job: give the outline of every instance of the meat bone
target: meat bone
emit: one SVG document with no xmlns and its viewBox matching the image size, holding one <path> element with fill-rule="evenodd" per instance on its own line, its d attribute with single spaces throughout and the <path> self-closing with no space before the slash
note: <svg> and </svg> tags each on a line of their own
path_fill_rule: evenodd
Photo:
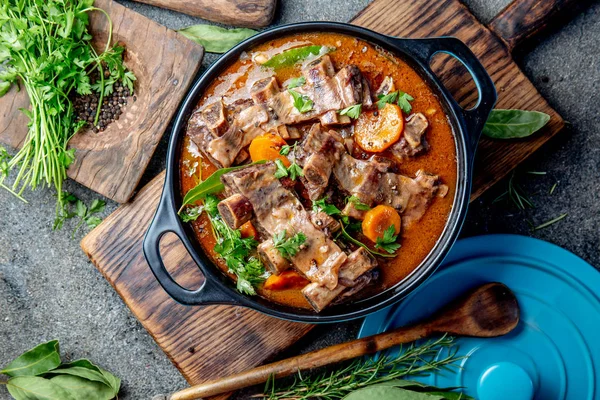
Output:
<svg viewBox="0 0 600 400">
<path fill-rule="evenodd" d="M 512 291 L 502 283 L 488 283 L 477 288 L 468 294 L 455 300 L 431 317 L 421 322 L 394 330 L 332 346 L 255 368 L 226 377 L 213 380 L 167 395 L 154 396 L 153 400 L 189 400 L 205 398 L 262 383 L 273 377 L 280 378 L 305 370 L 332 364 L 380 351 L 402 344 L 411 342 L 437 334 L 446 333 L 457 336 L 465 336 L 486 338 L 499 336 L 509 333 L 517 326 L 520 316 L 519 304 Z"/>
</svg>

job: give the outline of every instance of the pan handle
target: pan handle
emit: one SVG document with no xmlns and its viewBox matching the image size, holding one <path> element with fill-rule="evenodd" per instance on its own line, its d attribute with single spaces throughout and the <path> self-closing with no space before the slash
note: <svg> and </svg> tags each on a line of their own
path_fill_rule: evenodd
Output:
<svg viewBox="0 0 600 400">
<path fill-rule="evenodd" d="M 465 109 L 456 103 L 443 85 L 439 84 L 450 100 L 451 105 L 456 113 L 463 116 L 467 126 L 469 153 L 473 157 L 484 125 L 497 100 L 497 95 L 494 83 L 481 63 L 465 43 L 454 37 L 440 37 L 438 38 L 414 39 L 391 38 L 396 45 L 400 45 L 402 50 L 406 51 L 414 58 L 434 77 L 436 77 L 430 67 L 430 60 L 436 53 L 446 53 L 458 59 L 470 73 L 477 87 L 479 98 L 477 103 L 472 109 Z"/>
<path fill-rule="evenodd" d="M 177 283 L 166 269 L 160 251 L 160 240 L 165 234 L 170 232 L 176 234 L 189 252 L 192 253 L 191 245 L 188 240 L 182 224 L 175 210 L 174 204 L 168 187 L 165 187 L 155 215 L 143 240 L 143 250 L 146 260 L 157 280 L 168 294 L 179 303 L 186 305 L 199 305 L 222 304 L 242 305 L 222 288 L 218 282 L 208 274 L 204 265 L 195 260 L 201 269 L 205 279 L 201 287 L 195 290 L 186 289 Z"/>
</svg>

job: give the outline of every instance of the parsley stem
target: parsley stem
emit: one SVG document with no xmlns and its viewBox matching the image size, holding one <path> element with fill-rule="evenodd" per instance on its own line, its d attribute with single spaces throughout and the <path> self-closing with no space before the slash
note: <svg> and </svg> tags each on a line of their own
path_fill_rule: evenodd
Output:
<svg viewBox="0 0 600 400">
<path fill-rule="evenodd" d="M 102 66 L 101 61 L 98 60 L 97 63 L 99 71 L 101 82 L 100 88 L 99 99 L 97 107 L 96 114 L 94 121 L 94 125 L 97 126 L 98 124 L 99 117 L 104 97 L 104 72 Z"/>
</svg>

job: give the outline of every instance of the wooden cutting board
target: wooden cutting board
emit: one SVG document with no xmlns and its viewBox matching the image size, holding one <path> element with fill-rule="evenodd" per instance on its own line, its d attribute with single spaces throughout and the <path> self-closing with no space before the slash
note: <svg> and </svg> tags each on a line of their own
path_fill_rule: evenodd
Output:
<svg viewBox="0 0 600 400">
<path fill-rule="evenodd" d="M 142 255 L 142 240 L 158 202 L 164 177 L 164 172 L 147 185 L 132 202 L 120 208 L 82 240 L 82 248 L 185 377 L 192 384 L 258 365 L 293 343 L 310 330 L 311 326 L 277 320 L 243 308 L 227 306 L 187 307 L 172 301 L 155 280 Z M 473 193 L 475 198 L 505 175 L 562 128 L 564 122 L 539 94 L 511 58 L 508 46 L 487 28 L 478 22 L 458 0 L 376 0 L 352 21 L 357 24 L 388 34 L 413 37 L 448 35 L 457 36 L 469 45 L 479 57 L 496 83 L 499 95 L 498 107 L 544 111 L 551 115 L 551 120 L 544 130 L 529 139 L 509 142 L 500 142 L 482 138 L 478 152 Z M 164 237 L 162 253 L 166 264 L 179 283 L 188 288 L 197 288 L 202 280 L 200 272 L 179 242 L 171 237 Z M 536 29 L 532 12 L 514 14 L 514 8 L 496 18 L 492 26 L 504 26 L 506 32 L 527 36 Z M 448 83 L 460 100 L 468 99 L 470 95 L 451 79 Z M 513 7 L 523 7 L 523 0 L 518 0 Z M 503 38 L 508 42 L 517 35 L 507 35 Z"/>
<path fill-rule="evenodd" d="M 95 134 L 90 129 L 77 134 L 70 142 L 70 146 L 76 149 L 76 159 L 68 170 L 68 176 L 95 191 L 118 202 L 124 203 L 130 199 L 168 124 L 201 65 L 203 54 L 202 46 L 191 41 L 179 34 L 111 0 L 96 0 L 95 5 L 107 11 L 113 21 L 113 43 L 122 42 L 126 47 L 125 63 L 136 74 L 135 93 L 136 101 L 130 100 L 119 120 L 110 124 L 105 131 Z M 0 142 L 15 148 L 20 147 L 27 134 L 27 119 L 18 108 L 29 108 L 29 101 L 25 90 L 18 92 L 15 87 L 0 100 Z M 90 30 L 94 37 L 96 47 L 103 49 L 107 39 L 108 26 L 107 19 L 100 12 L 91 12 Z"/>
<path fill-rule="evenodd" d="M 267 26 L 272 21 L 277 3 L 277 0 L 135 0 L 140 2 L 160 7 L 169 9 L 208 20 L 230 25 L 253 28 L 257 28 Z"/>
</svg>

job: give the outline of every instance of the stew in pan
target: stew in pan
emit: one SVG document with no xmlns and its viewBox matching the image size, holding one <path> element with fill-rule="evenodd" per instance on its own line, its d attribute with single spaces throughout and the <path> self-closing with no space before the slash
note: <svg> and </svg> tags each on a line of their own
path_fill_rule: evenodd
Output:
<svg viewBox="0 0 600 400">
<path fill-rule="evenodd" d="M 365 41 L 341 34 L 312 33 L 288 36 L 262 44 L 241 56 L 216 79 L 204 94 L 190 118 L 182 148 L 180 175 L 184 205 L 180 213 L 183 220 L 191 223 L 202 247 L 220 268 L 237 282 L 237 289 L 249 295 L 259 295 L 277 303 L 319 311 L 331 304 L 364 298 L 393 286 L 410 274 L 426 257 L 442 233 L 452 206 L 457 179 L 456 146 L 451 125 L 437 97 L 422 78 L 401 58 Z"/>
</svg>

